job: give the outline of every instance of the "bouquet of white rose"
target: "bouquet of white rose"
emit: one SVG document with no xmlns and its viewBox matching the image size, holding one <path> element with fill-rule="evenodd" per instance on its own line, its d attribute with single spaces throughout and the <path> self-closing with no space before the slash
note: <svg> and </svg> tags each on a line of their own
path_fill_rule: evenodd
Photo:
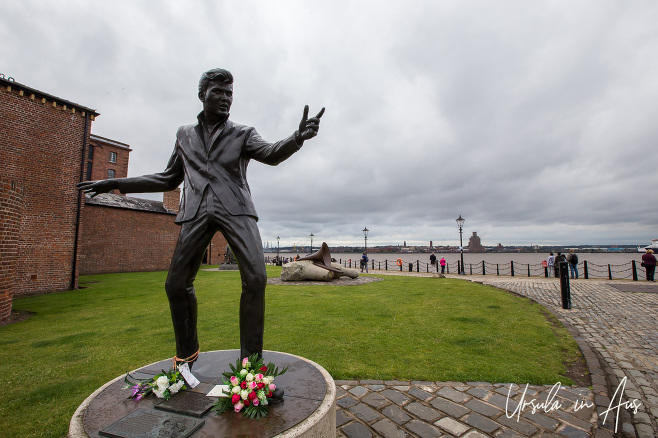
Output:
<svg viewBox="0 0 658 438">
<path fill-rule="evenodd" d="M 132 395 L 128 398 L 133 398 L 137 401 L 152 393 L 159 398 L 163 398 L 167 400 L 182 389 L 186 389 L 184 380 L 181 376 L 179 371 L 170 370 L 168 373 L 163 370 L 161 373 L 149 379 L 137 379 L 131 376 L 128 372 L 123 380 L 128 384 L 124 387 L 132 390 Z"/>
</svg>

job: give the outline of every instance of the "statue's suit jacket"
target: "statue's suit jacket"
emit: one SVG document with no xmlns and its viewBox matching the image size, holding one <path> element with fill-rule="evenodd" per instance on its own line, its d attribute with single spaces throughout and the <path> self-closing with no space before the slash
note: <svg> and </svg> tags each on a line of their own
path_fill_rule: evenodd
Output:
<svg viewBox="0 0 658 438">
<path fill-rule="evenodd" d="M 173 153 L 165 170 L 160 173 L 129 178 L 118 179 L 119 189 L 122 193 L 155 192 L 174 190 L 184 181 L 184 186 L 180 210 L 176 218 L 176 223 L 182 223 L 194 219 L 207 187 L 211 188 L 217 198 L 231 215 L 246 215 L 258 218 L 252 201 L 249 187 L 246 178 L 247 163 L 252 159 L 271 165 L 276 165 L 288 158 L 300 148 L 292 136 L 275 143 L 270 143 L 262 139 L 254 128 L 236 124 L 227 119 L 224 129 L 211 146 L 205 144 L 201 124 L 183 126 L 179 128 Z"/>
</svg>

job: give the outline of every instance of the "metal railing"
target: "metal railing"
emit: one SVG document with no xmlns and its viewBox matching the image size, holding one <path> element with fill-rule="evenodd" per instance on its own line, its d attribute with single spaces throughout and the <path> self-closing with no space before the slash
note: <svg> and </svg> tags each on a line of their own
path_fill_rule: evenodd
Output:
<svg viewBox="0 0 658 438">
<path fill-rule="evenodd" d="M 491 263 L 483 261 L 476 263 L 464 263 L 464 272 L 468 275 L 520 276 L 533 277 L 560 277 L 556 269 L 550 269 L 541 263 L 533 264 L 516 262 L 512 260 L 508 263 Z M 580 278 L 587 279 L 607 279 L 611 280 L 624 279 L 631 279 L 636 282 L 641 277 L 646 277 L 646 269 L 638 265 L 635 260 L 622 264 L 610 264 L 600 265 L 584 260 L 576 265 Z M 370 269 L 377 270 L 392 271 L 438 273 L 442 271 L 438 259 L 434 265 L 430 263 L 399 258 L 395 260 L 386 259 L 382 260 L 371 259 L 368 263 Z M 360 269 L 360 259 L 354 259 L 342 260 L 338 262 L 344 267 Z M 446 264 L 444 273 L 460 273 L 460 261 Z"/>
</svg>

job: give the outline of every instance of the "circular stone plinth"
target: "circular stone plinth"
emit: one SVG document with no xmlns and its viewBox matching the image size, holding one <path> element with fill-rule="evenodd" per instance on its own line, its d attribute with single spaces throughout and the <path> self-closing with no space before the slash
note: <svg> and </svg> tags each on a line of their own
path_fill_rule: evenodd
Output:
<svg viewBox="0 0 658 438">
<path fill-rule="evenodd" d="M 227 411 L 220 415 L 210 412 L 203 416 L 204 425 L 190 436 L 253 437 L 275 437 L 288 438 L 335 437 L 336 422 L 335 411 L 336 390 L 334 381 L 324 368 L 305 358 L 280 352 L 263 351 L 264 363 L 272 362 L 281 369 L 287 366 L 289 371 L 275 379 L 277 386 L 285 390 L 283 403 L 269 405 L 267 417 L 257 420 L 249 420 L 240 413 Z M 128 398 L 130 390 L 124 389 L 125 383 L 122 375 L 104 385 L 88 397 L 75 412 L 70 424 L 69 438 L 99 437 L 99 431 L 138 409 L 151 409 L 162 400 L 150 396 L 138 402 Z M 222 372 L 230 372 L 229 363 L 234 364 L 239 358 L 239 350 L 224 350 L 201 353 L 191 372 L 201 383 L 191 391 L 206 395 L 215 385 L 222 384 Z M 163 360 L 132 371 L 131 375 L 137 378 L 148 378 L 171 368 L 171 360 Z"/>
</svg>

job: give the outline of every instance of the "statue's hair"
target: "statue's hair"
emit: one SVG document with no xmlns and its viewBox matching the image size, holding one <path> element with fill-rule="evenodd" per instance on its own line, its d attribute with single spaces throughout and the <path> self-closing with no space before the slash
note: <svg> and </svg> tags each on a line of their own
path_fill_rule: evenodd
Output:
<svg viewBox="0 0 658 438">
<path fill-rule="evenodd" d="M 204 94 L 208 86 L 211 81 L 216 81 L 222 83 L 233 84 L 233 77 L 231 73 L 227 70 L 219 68 L 216 68 L 203 73 L 199 82 L 199 93 Z"/>
</svg>

